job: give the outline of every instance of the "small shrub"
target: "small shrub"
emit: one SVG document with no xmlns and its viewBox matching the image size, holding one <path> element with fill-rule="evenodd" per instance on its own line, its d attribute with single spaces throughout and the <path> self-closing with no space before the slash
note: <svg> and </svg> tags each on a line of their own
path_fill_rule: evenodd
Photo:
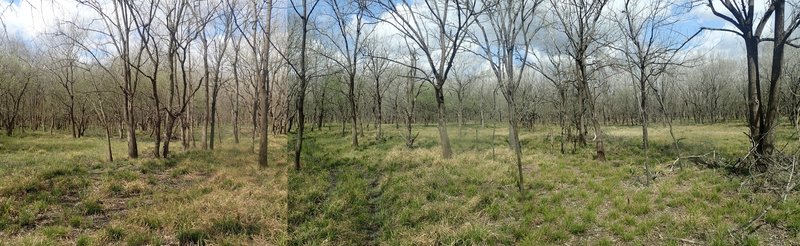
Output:
<svg viewBox="0 0 800 246">
<path fill-rule="evenodd" d="M 111 183 L 108 188 L 109 192 L 115 195 L 117 195 L 121 194 L 124 189 L 122 185 L 116 182 L 112 183 Z"/>
<path fill-rule="evenodd" d="M 226 190 L 234 191 L 243 186 L 243 184 L 234 181 L 230 179 L 224 179 L 226 180 L 222 181 L 221 187 Z"/>
<path fill-rule="evenodd" d="M 41 180 L 47 180 L 52 179 L 59 176 L 63 176 L 71 173 L 71 170 L 66 168 L 67 167 L 58 167 L 60 168 L 56 168 L 44 171 L 40 176 Z"/>
<path fill-rule="evenodd" d="M 171 171 L 171 173 L 170 173 L 173 178 L 175 178 L 189 173 L 189 170 L 186 168 L 179 168 Z"/>
<path fill-rule="evenodd" d="M 92 245 L 92 241 L 91 238 L 85 235 L 80 235 L 76 240 L 76 246 L 87 246 Z"/>
<path fill-rule="evenodd" d="M 143 222 L 145 226 L 146 226 L 151 229 L 156 230 L 161 228 L 162 227 L 162 223 L 160 219 L 156 217 L 146 217 Z"/>
<path fill-rule="evenodd" d="M 71 226 L 75 228 L 80 228 L 83 224 L 83 218 L 80 216 L 70 216 L 69 221 L 70 226 Z"/>
<path fill-rule="evenodd" d="M 42 229 L 42 233 L 48 238 L 52 239 L 56 239 L 64 237 L 68 234 L 69 230 L 67 227 L 61 226 L 49 226 Z"/>
<path fill-rule="evenodd" d="M 139 181 L 134 181 L 126 183 L 124 189 L 126 194 L 131 195 L 136 195 L 144 193 L 148 191 L 148 186 L 145 182 Z"/>
<path fill-rule="evenodd" d="M 259 229 L 257 225 L 250 223 L 244 223 L 240 220 L 234 218 L 226 217 L 221 220 L 218 220 L 213 223 L 211 227 L 213 232 L 216 234 L 232 235 L 237 234 L 243 234 L 252 235 L 258 233 Z"/>
<path fill-rule="evenodd" d="M 146 234 L 133 234 L 129 236 L 128 236 L 126 240 L 126 244 L 129 246 L 139 246 L 150 245 L 154 244 L 151 236 Z"/>
<path fill-rule="evenodd" d="M 120 171 L 113 173 L 113 177 L 116 179 L 127 181 L 132 181 L 138 178 L 138 175 L 135 173 L 131 171 L 127 170 L 124 170 Z"/>
<path fill-rule="evenodd" d="M 176 166 L 177 166 L 178 160 L 174 158 L 169 158 L 163 161 L 163 166 L 167 168 L 172 168 Z"/>
<path fill-rule="evenodd" d="M 204 241 L 207 237 L 208 238 L 206 233 L 200 230 L 194 229 L 191 229 L 187 230 L 183 230 L 179 232 L 177 236 L 179 241 L 181 245 L 190 244 L 195 244 L 204 245 Z"/>
<path fill-rule="evenodd" d="M 140 171 L 143 175 L 144 174 L 152 173 L 164 170 L 164 167 L 160 161 L 154 160 L 150 160 L 145 162 L 141 165 Z"/>
<path fill-rule="evenodd" d="M 568 221 L 567 226 L 567 228 L 571 234 L 575 235 L 579 235 L 585 233 L 587 230 L 587 224 L 579 221 Z"/>
<path fill-rule="evenodd" d="M 110 227 L 106 229 L 106 234 L 108 238 L 112 241 L 118 241 L 125 237 L 125 233 L 124 229 L 116 227 Z"/>
<path fill-rule="evenodd" d="M 82 211 L 84 215 L 92 215 L 102 213 L 103 209 L 102 205 L 96 200 L 88 200 L 83 202 L 82 208 L 83 210 Z"/>
<path fill-rule="evenodd" d="M 34 224 L 35 218 L 35 214 L 28 210 L 22 210 L 19 214 L 17 220 L 17 224 L 22 227 L 32 226 Z"/>
</svg>

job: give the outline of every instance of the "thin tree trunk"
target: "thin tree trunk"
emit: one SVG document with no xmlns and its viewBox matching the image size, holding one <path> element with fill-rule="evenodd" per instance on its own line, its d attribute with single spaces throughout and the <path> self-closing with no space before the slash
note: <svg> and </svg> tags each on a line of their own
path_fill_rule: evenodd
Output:
<svg viewBox="0 0 800 246">
<path fill-rule="evenodd" d="M 235 94 L 233 114 L 233 127 L 234 143 L 238 145 L 240 142 L 239 134 L 240 135 L 239 123 L 240 99 L 240 83 L 238 71 L 239 55 L 239 45 L 238 43 L 235 52 L 233 66 L 233 71 L 235 87 Z"/>
<path fill-rule="evenodd" d="M 440 139 L 440 143 L 442 148 L 442 156 L 444 159 L 448 159 L 452 157 L 452 151 L 448 134 L 447 129 L 445 104 L 443 90 L 438 84 L 435 88 L 436 99 L 437 105 L 438 127 Z M 440 78 L 437 83 L 439 84 L 443 84 Z"/>
<path fill-rule="evenodd" d="M 269 127 L 268 129 L 269 103 L 269 76 L 268 70 L 270 50 L 269 48 L 271 24 L 272 0 L 266 0 L 266 23 L 265 32 L 266 40 L 264 43 L 261 72 L 262 72 L 259 85 L 261 89 L 259 96 L 262 100 L 261 105 L 261 109 L 262 115 L 260 120 L 262 125 L 260 142 L 259 147 L 259 157 L 258 162 L 261 167 L 266 167 L 268 164 L 268 146 L 269 142 L 268 135 Z"/>
<path fill-rule="evenodd" d="M 358 144 L 358 116 L 357 105 L 355 101 L 354 82 L 354 77 L 352 74 L 349 79 L 348 90 L 348 102 L 350 106 L 352 125 L 353 130 L 352 133 L 352 140 L 351 145 L 357 148 Z"/>
<path fill-rule="evenodd" d="M 209 148 L 209 126 L 211 119 L 211 106 L 210 75 L 208 59 L 208 42 L 205 34 L 201 34 L 201 39 L 203 47 L 203 61 L 204 74 L 203 79 L 205 83 L 204 85 L 205 93 L 205 97 L 204 104 L 205 102 L 204 115 L 204 121 L 202 139 L 202 149 L 205 150 Z"/>
</svg>

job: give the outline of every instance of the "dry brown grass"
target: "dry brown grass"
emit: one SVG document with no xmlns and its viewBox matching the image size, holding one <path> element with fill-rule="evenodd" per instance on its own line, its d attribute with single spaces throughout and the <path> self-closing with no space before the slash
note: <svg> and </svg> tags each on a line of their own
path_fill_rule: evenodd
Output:
<svg viewBox="0 0 800 246">
<path fill-rule="evenodd" d="M 179 153 L 169 160 L 154 160 L 147 158 L 136 160 L 121 160 L 110 163 L 103 161 L 102 142 L 98 139 L 67 140 L 59 136 L 35 135 L 19 139 L 5 137 L 0 159 L 13 160 L 0 166 L 3 179 L 0 189 L 3 193 L 0 203 L 6 209 L 0 213 L 0 237 L 5 238 L 2 242 L 14 245 L 105 245 L 109 244 L 150 245 L 193 243 L 249 245 L 284 245 L 286 237 L 286 208 L 287 183 L 284 136 L 272 136 L 270 144 L 271 166 L 260 169 L 255 162 L 256 156 L 249 148 L 250 143 L 223 143 L 214 151 L 191 151 Z M 124 150 L 123 142 L 114 142 L 116 156 L 121 156 Z M 58 142 L 67 142 L 66 147 L 58 147 Z M 77 141 L 80 145 L 73 146 L 71 141 Z"/>
</svg>

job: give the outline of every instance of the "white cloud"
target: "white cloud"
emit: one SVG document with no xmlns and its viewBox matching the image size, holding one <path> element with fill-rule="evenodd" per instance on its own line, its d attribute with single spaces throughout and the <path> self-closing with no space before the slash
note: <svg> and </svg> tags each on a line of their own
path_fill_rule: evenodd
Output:
<svg viewBox="0 0 800 246">
<path fill-rule="evenodd" d="M 80 10 L 76 1 L 70 0 L 30 0 L 28 1 L 14 1 L 4 12 L 0 13 L 1 18 L 6 30 L 9 34 L 16 35 L 26 39 L 31 39 L 43 34 L 54 30 L 59 21 L 76 16 L 86 16 L 89 11 Z"/>
</svg>

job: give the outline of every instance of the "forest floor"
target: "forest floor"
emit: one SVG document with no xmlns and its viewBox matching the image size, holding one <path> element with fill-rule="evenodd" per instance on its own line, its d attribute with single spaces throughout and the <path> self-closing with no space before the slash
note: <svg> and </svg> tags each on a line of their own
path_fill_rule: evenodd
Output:
<svg viewBox="0 0 800 246">
<path fill-rule="evenodd" d="M 797 244 L 800 240 L 800 197 L 791 194 L 785 203 L 777 194 L 741 188 L 744 177 L 718 168 L 708 168 L 686 161 L 681 168 L 670 168 L 675 158 L 667 129 L 659 126 L 650 129 L 651 145 L 650 161 L 655 178 L 649 186 L 645 185 L 640 127 L 604 127 L 608 137 L 606 144 L 608 162 L 593 161 L 594 145 L 560 154 L 558 127 L 540 127 L 534 131 L 526 130 L 521 133 L 526 194 L 521 195 L 516 186 L 516 168 L 506 140 L 507 130 L 499 127 L 492 151 L 492 128 L 467 127 L 461 136 L 456 125 L 449 126 L 454 158 L 441 160 L 436 127 L 415 126 L 414 131 L 420 132 L 415 149 L 406 149 L 400 130 L 391 125 L 383 125 L 385 141 L 376 141 L 374 129 L 366 130 L 358 148 L 351 147 L 349 134 L 342 135 L 337 125 L 310 133 L 305 141 L 302 171 L 289 171 L 289 244 L 334 245 L 475 245 L 521 244 L 602 245 L 632 244 L 663 245 Z M 733 162 L 747 152 L 746 128 L 739 123 L 707 126 L 675 126 L 684 156 L 708 154 Z M 779 142 L 785 143 L 798 141 L 788 128 L 780 131 Z M 739 230 L 755 218 L 760 218 L 745 230 Z"/>
<path fill-rule="evenodd" d="M 179 142 L 173 142 L 174 156 L 167 159 L 140 158 L 132 161 L 126 158 L 126 142 L 115 138 L 112 144 L 115 161 L 107 162 L 105 139 L 98 137 L 72 138 L 66 135 L 39 133 L 22 133 L 12 137 L 0 137 L 0 240 L 0 245 L 107 245 L 111 244 L 140 245 L 188 244 L 283 245 L 286 239 L 286 211 L 287 180 L 285 146 L 286 138 L 282 136 L 272 137 L 270 145 L 272 151 L 270 167 L 258 168 L 249 141 L 234 145 L 230 139 L 212 151 L 190 150 L 183 153 Z M 140 156 L 152 156 L 152 141 L 139 141 Z"/>
</svg>

